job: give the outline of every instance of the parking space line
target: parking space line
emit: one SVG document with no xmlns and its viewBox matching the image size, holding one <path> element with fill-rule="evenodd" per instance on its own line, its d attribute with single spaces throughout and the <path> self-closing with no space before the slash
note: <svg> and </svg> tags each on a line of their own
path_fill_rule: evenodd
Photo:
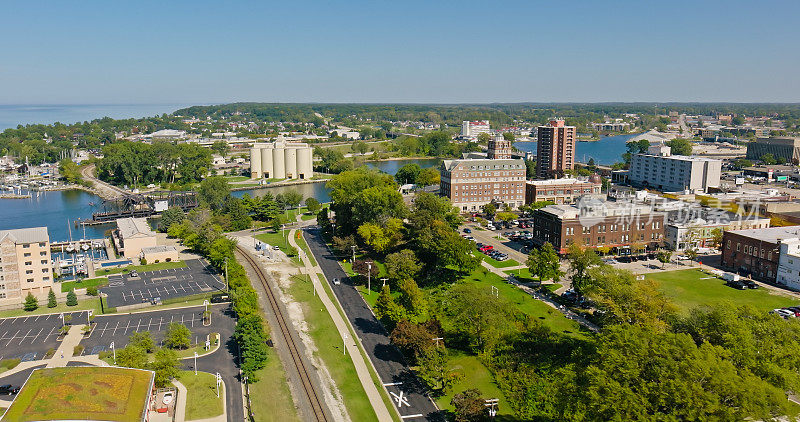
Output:
<svg viewBox="0 0 800 422">
<path fill-rule="evenodd" d="M 22 336 L 20 341 L 19 344 L 20 346 L 24 340 L 27 336 L 32 330 L 33 329 L 29 329 L 27 333 L 23 336 Z"/>
<path fill-rule="evenodd" d="M 43 330 L 43 326 L 31 340 L 30 339 L 31 344 L 36 340 Z"/>
<path fill-rule="evenodd" d="M 101 333 L 100 336 L 103 337 L 103 335 L 104 335 L 109 324 L 107 321 L 106 323 L 102 330 L 101 329 Z"/>
<path fill-rule="evenodd" d="M 45 337 L 44 336 L 43 342 L 46 342 L 48 338 L 52 335 L 54 330 L 55 330 L 55 327 L 51 327 L 51 329 Z"/>
<path fill-rule="evenodd" d="M 17 332 L 11 337 L 6 345 L 7 346 L 11 345 L 10 344 L 19 332 L 21 330 L 17 330 Z"/>
</svg>

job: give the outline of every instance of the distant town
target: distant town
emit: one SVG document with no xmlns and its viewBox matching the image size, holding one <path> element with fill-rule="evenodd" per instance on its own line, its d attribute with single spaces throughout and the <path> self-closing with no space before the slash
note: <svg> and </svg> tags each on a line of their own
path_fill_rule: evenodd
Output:
<svg viewBox="0 0 800 422">
<path fill-rule="evenodd" d="M 18 126 L 0 133 L 0 409 L 4 420 L 236 421 L 309 420 L 323 421 L 485 420 L 796 420 L 800 415 L 800 369 L 796 352 L 800 347 L 800 107 L 795 104 L 526 104 L 456 105 L 235 103 L 192 107 L 153 117 Z"/>
</svg>

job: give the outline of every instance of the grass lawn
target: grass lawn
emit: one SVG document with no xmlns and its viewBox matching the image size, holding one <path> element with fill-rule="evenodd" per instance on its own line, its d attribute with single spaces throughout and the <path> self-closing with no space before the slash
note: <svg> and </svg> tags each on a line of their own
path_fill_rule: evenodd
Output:
<svg viewBox="0 0 800 422">
<path fill-rule="evenodd" d="M 226 181 L 231 182 L 239 182 L 247 180 L 250 180 L 250 177 L 244 176 L 225 176 Z"/>
<path fill-rule="evenodd" d="M 133 265 L 123 268 L 114 268 L 95 271 L 97 276 L 104 276 L 112 274 L 116 274 L 126 272 L 130 272 L 131 270 L 135 270 L 139 272 L 155 271 L 157 270 L 177 268 L 182 268 L 188 265 L 182 261 L 174 261 L 170 262 L 165 262 L 142 265 Z"/>
<path fill-rule="evenodd" d="M 296 242 L 305 253 L 306 255 L 309 259 L 312 265 L 312 266 L 316 266 L 317 264 L 313 254 L 311 252 L 309 247 L 301 234 L 300 237 L 296 238 Z M 301 233 L 303 232 L 298 231 L 297 233 Z"/>
<path fill-rule="evenodd" d="M 100 300 L 97 297 L 79 301 L 77 306 L 66 306 L 66 303 L 61 302 L 54 308 L 47 308 L 47 300 L 42 300 L 38 309 L 29 312 L 22 309 L 12 310 L 0 311 L 0 318 L 37 315 L 54 313 L 73 312 L 85 310 L 89 309 L 93 310 L 93 314 L 97 315 L 101 314 Z M 85 319 L 83 322 L 77 321 L 74 323 L 86 323 Z"/>
<path fill-rule="evenodd" d="M 283 231 L 273 232 L 270 231 L 253 236 L 257 239 L 272 246 L 278 246 L 283 253 L 289 254 L 291 246 L 288 242 L 288 239 L 284 235 Z M 298 255 L 290 258 L 293 263 L 298 266 L 302 266 L 303 265 Z M 285 235 L 288 237 L 290 231 L 285 229 Z M 300 243 L 298 238 L 298 245 Z"/>
<path fill-rule="evenodd" d="M 284 370 L 280 360 L 274 348 L 268 348 L 266 366 L 257 372 L 258 382 L 249 385 L 250 399 L 255 422 L 300 422 L 288 385 Z"/>
<path fill-rule="evenodd" d="M 84 279 L 79 282 L 77 281 L 67 281 L 61 282 L 61 291 L 65 293 L 73 289 L 86 288 L 92 286 L 97 287 L 104 286 L 108 283 L 108 279 L 105 277 L 96 277 L 98 278 Z"/>
<path fill-rule="evenodd" d="M 223 414 L 223 405 L 224 395 L 221 390 L 219 399 L 216 394 L 216 385 L 215 376 L 210 373 L 198 371 L 197 375 L 192 371 L 181 371 L 178 376 L 178 379 L 187 389 L 186 420 L 191 420 L 208 418 Z M 234 386 L 226 386 L 226 388 L 239 388 L 238 384 Z"/>
<path fill-rule="evenodd" d="M 473 255 L 480 257 L 485 261 L 491 265 L 496 268 L 504 268 L 521 265 L 520 263 L 512 259 L 508 259 L 504 261 L 498 261 L 490 257 L 479 252 L 473 252 Z"/>
<path fill-rule="evenodd" d="M 464 282 L 495 286 L 498 289 L 499 295 L 503 296 L 517 305 L 519 310 L 538 320 L 555 332 L 561 332 L 578 336 L 583 336 L 583 331 L 578 323 L 565 317 L 562 313 L 543 302 L 535 299 L 520 289 L 512 285 L 507 283 L 500 277 L 480 267 L 468 277 L 464 279 Z"/>
<path fill-rule="evenodd" d="M 498 416 L 513 416 L 514 414 L 511 408 L 506 401 L 501 391 L 494 381 L 491 372 L 483 364 L 478 357 L 465 354 L 462 352 L 450 349 L 450 358 L 448 362 L 449 367 L 454 369 L 459 373 L 463 375 L 463 379 L 458 383 L 453 386 L 449 393 L 435 400 L 439 407 L 442 409 L 453 411 L 454 409 L 450 403 L 454 395 L 466 390 L 473 388 L 477 389 L 481 392 L 481 396 L 487 398 L 495 398 L 499 399 L 499 407 Z"/>
<path fill-rule="evenodd" d="M 325 309 L 319 297 L 313 295 L 311 284 L 306 276 L 292 276 L 293 282 L 288 292 L 296 302 L 301 304 L 305 320 L 308 327 L 308 332 L 313 339 L 317 349 L 315 353 L 324 363 L 332 377 L 342 397 L 351 419 L 357 421 L 377 420 L 377 417 L 359 380 L 354 366 L 349 356 L 342 356 L 342 334 L 337 329 L 331 317 Z"/>
<path fill-rule="evenodd" d="M 4 420 L 15 421 L 59 420 L 111 420 L 123 422 L 139 422 L 150 390 L 152 374 L 145 371 L 119 368 L 99 367 L 66 367 L 35 370 L 6 414 Z"/>
<path fill-rule="evenodd" d="M 681 311 L 686 312 L 692 308 L 700 306 L 711 307 L 725 302 L 729 302 L 738 305 L 750 305 L 758 309 L 765 311 L 781 307 L 800 305 L 800 301 L 784 296 L 773 294 L 763 288 L 743 290 L 739 290 L 726 286 L 724 280 L 696 269 L 691 269 L 647 274 L 646 277 L 659 282 L 661 290 L 676 304 Z"/>
</svg>

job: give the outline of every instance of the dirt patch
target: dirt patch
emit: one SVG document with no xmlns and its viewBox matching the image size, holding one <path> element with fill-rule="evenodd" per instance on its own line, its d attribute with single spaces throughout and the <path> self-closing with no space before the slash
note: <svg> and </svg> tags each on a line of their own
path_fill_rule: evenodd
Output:
<svg viewBox="0 0 800 422">
<path fill-rule="evenodd" d="M 113 384 L 102 381 L 94 381 L 93 384 L 94 384 L 101 387 L 109 388 L 113 388 Z"/>
<path fill-rule="evenodd" d="M 84 387 L 76 383 L 65 383 L 64 385 L 69 387 L 76 391 L 82 391 L 83 388 Z"/>
</svg>

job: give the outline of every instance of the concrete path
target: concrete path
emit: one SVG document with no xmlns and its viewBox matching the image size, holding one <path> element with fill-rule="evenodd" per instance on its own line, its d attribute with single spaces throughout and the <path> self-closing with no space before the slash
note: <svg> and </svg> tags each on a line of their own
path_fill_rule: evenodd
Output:
<svg viewBox="0 0 800 422">
<path fill-rule="evenodd" d="M 75 346 L 78 346 L 83 338 L 83 327 L 86 325 L 72 325 L 68 333 L 62 341 L 52 358 L 47 362 L 47 368 L 61 367 L 65 367 L 72 358 L 74 353 Z"/>
<path fill-rule="evenodd" d="M 505 279 L 507 279 L 509 283 L 519 288 L 536 299 L 545 303 L 564 314 L 569 319 L 574 320 L 586 328 L 594 332 L 599 332 L 599 327 L 577 314 L 573 312 L 564 306 L 557 303 L 548 297 L 539 293 L 539 292 L 530 287 L 520 283 L 501 270 L 494 267 L 484 261 L 481 262 L 483 266 L 493 273 Z"/>
<path fill-rule="evenodd" d="M 366 363 L 355 341 L 349 336 L 345 343 L 347 352 L 350 356 L 356 370 L 359 379 L 379 420 L 384 421 L 392 420 L 392 417 L 376 386 L 371 377 Z M 296 229 L 291 229 L 288 236 L 290 245 L 296 248 L 305 267 L 300 271 L 309 275 L 318 295 L 334 322 L 339 333 L 350 333 L 351 328 L 341 315 L 338 309 L 329 296 L 326 290 L 319 279 L 318 274 L 324 273 L 319 266 L 312 266 L 309 258 L 303 249 L 299 247 L 295 239 Z"/>
</svg>

